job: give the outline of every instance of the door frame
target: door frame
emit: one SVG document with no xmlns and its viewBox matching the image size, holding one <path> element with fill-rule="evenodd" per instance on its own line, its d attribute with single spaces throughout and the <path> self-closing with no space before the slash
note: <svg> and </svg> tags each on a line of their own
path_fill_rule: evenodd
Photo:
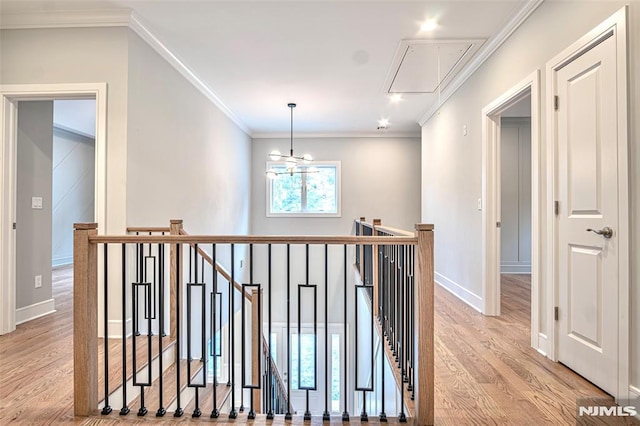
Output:
<svg viewBox="0 0 640 426">
<path fill-rule="evenodd" d="M 66 83 L 64 84 L 22 84 L 0 85 L 0 256 L 0 326 L 0 335 L 15 331 L 16 279 L 15 263 L 16 235 L 12 225 L 16 220 L 16 203 L 17 189 L 16 185 L 17 163 L 17 102 L 30 100 L 95 99 L 96 109 L 95 152 L 95 222 L 106 223 L 106 137 L 107 103 L 107 83 Z"/>
<path fill-rule="evenodd" d="M 540 334 L 539 325 L 540 279 L 542 273 L 540 258 L 541 248 L 540 221 L 543 216 L 541 210 L 540 161 L 541 155 L 540 146 L 540 71 L 536 70 L 486 106 L 482 111 L 482 276 L 482 285 L 483 315 L 500 316 L 500 231 L 496 223 L 501 220 L 500 213 L 501 204 L 500 189 L 500 119 L 503 112 L 530 94 L 531 98 L 531 155 L 532 191 L 531 214 L 531 346 L 544 353 L 547 349 L 546 336 Z"/>
<path fill-rule="evenodd" d="M 547 164 L 552 166 L 547 168 L 547 204 L 552 207 L 557 197 L 558 168 L 557 159 L 557 122 L 553 102 L 554 96 L 557 92 L 556 71 L 582 54 L 598 44 L 612 31 L 616 42 L 617 76 L 617 108 L 619 112 L 617 127 L 618 161 L 618 228 L 616 232 L 619 253 L 618 264 L 619 275 L 618 312 L 618 382 L 616 399 L 630 397 L 629 379 L 630 287 L 630 221 L 628 147 L 628 87 L 627 64 L 628 60 L 627 39 L 627 19 L 628 7 L 624 6 L 609 18 L 558 54 L 546 64 L 546 75 L 547 87 L 545 101 L 547 106 Z M 546 281 L 551 284 L 550 290 L 547 294 L 547 323 L 552 325 L 549 329 L 549 337 L 551 359 L 558 361 L 558 325 L 553 316 L 553 311 L 559 300 L 558 253 L 558 220 L 551 207 L 547 211 L 548 234 L 552 236 L 546 247 L 546 263 L 551 266 L 547 269 Z"/>
</svg>

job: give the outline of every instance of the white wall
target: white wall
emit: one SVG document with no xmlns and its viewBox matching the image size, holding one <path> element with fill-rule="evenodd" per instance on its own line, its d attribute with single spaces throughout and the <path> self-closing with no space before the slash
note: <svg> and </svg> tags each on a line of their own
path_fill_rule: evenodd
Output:
<svg viewBox="0 0 640 426">
<path fill-rule="evenodd" d="M 57 266 L 73 263 L 73 223 L 94 222 L 95 154 L 95 140 L 75 133 L 60 129 L 56 127 L 53 131 L 53 188 L 52 205 L 53 209 L 52 244 L 52 265 Z M 54 112 L 58 102 L 54 101 Z"/>
<path fill-rule="evenodd" d="M 266 163 L 269 159 L 267 154 L 275 149 L 286 152 L 290 143 L 289 139 L 254 139 L 252 147 L 252 207 L 251 212 L 252 232 L 256 234 L 351 234 L 354 219 L 364 216 L 370 221 L 375 218 L 381 218 L 383 224 L 412 231 L 420 216 L 420 142 L 418 138 L 311 138 L 307 139 L 295 139 L 295 152 L 311 154 L 316 161 L 341 161 L 342 187 L 342 214 L 340 218 L 266 218 Z"/>
<path fill-rule="evenodd" d="M 503 118 L 501 123 L 500 148 L 501 174 L 501 226 L 500 230 L 501 242 L 501 273 L 531 273 L 531 123 L 529 118 Z"/>
<path fill-rule="evenodd" d="M 20 313 L 18 321 L 30 319 L 31 315 L 22 318 L 21 308 L 33 309 L 52 299 L 51 250 L 52 202 L 52 173 L 53 103 L 49 101 L 27 101 L 19 103 L 18 110 L 17 160 L 16 241 L 16 307 Z M 42 197 L 42 209 L 32 209 L 32 197 Z M 41 276 L 42 286 L 36 289 L 34 282 L 37 275 Z"/>
<path fill-rule="evenodd" d="M 99 233 L 123 233 L 125 229 L 127 165 L 127 94 L 128 28 L 73 28 L 65 29 L 1 30 L 2 43 L 0 55 L 0 84 L 37 84 L 106 82 L 108 86 L 107 106 L 106 203 L 108 207 L 107 212 L 106 224 L 99 224 Z"/>
<path fill-rule="evenodd" d="M 183 219 L 185 228 L 190 234 L 246 234 L 249 230 L 249 220 L 251 161 L 251 147 L 250 138 L 141 39 L 134 32 L 129 31 L 128 147 L 127 156 L 127 224 L 131 226 L 168 226 L 169 219 Z"/>
<path fill-rule="evenodd" d="M 463 291 L 477 296 L 481 295 L 481 212 L 475 207 L 481 193 L 481 109 L 537 69 L 542 70 L 541 93 L 545 93 L 547 86 L 544 72 L 547 61 L 614 13 L 626 3 L 630 4 L 629 30 L 630 134 L 631 216 L 632 220 L 631 239 L 631 297 L 630 304 L 632 312 L 631 361 L 631 384 L 640 387 L 640 292 L 638 285 L 640 258 L 640 209 L 640 151 L 637 145 L 640 117 L 640 88 L 637 77 L 640 73 L 640 1 L 627 1 L 575 2 L 545 1 L 510 38 L 443 106 L 440 114 L 432 117 L 422 128 L 422 222 L 435 223 L 437 232 L 435 249 L 437 277 L 447 277 Z M 541 109 L 541 127 L 546 128 L 546 106 L 543 102 Z M 540 326 L 541 332 L 547 333 L 547 326 L 543 314 Z M 461 130 L 464 124 L 468 125 L 469 133 L 463 138 Z M 545 133 L 541 132 L 541 144 L 545 146 Z M 540 232 L 549 233 L 544 222 Z M 546 176 L 546 169 L 543 161 L 541 175 Z M 542 303 L 540 309 L 545 312 L 550 309 Z M 543 197 L 543 209 L 550 208 Z M 540 296 L 543 301 L 545 296 L 543 291 Z M 546 187 L 544 179 L 540 186 Z M 544 151 L 541 158 L 547 158 Z"/>
</svg>

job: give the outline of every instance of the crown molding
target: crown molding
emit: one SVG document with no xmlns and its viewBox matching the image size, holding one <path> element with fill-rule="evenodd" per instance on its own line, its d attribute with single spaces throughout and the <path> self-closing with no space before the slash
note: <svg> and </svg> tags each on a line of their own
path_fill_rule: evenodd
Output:
<svg viewBox="0 0 640 426">
<path fill-rule="evenodd" d="M 440 97 L 440 101 L 433 104 L 421 117 L 418 121 L 419 126 L 424 126 L 430 119 L 440 108 L 481 66 L 511 35 L 545 0 L 529 0 L 501 29 L 488 40 L 484 44 L 473 58 L 469 61 L 467 65 L 449 84 L 446 89 L 441 92 Z"/>
<path fill-rule="evenodd" d="M 390 132 L 386 131 L 382 132 L 304 132 L 295 132 L 295 139 L 333 138 L 420 138 L 421 134 L 419 130 L 414 132 Z M 252 136 L 253 139 L 289 139 L 291 135 L 289 132 L 254 132 Z"/>
<path fill-rule="evenodd" d="M 243 131 L 249 136 L 252 136 L 252 131 L 217 95 L 209 86 L 205 83 L 157 37 L 150 31 L 130 9 L 115 9 L 111 10 L 69 11 L 27 11 L 19 13 L 3 13 L 0 17 L 0 29 L 69 28 L 106 27 L 128 27 L 140 37 L 172 66 L 189 82 L 217 107 Z"/>
<path fill-rule="evenodd" d="M 242 130 L 249 136 L 253 136 L 253 132 L 217 95 L 208 85 L 201 80 L 197 74 L 193 71 L 179 58 L 141 22 L 135 14 L 131 13 L 129 27 L 138 35 L 170 64 L 188 81 L 215 105 Z"/>
<path fill-rule="evenodd" d="M 129 26 L 131 13 L 130 9 L 109 9 L 111 10 L 69 11 L 59 11 L 55 10 L 43 11 L 27 11 L 19 13 L 2 13 L 0 16 L 0 29 L 26 29 L 49 28 L 114 27 L 124 27 Z"/>
</svg>

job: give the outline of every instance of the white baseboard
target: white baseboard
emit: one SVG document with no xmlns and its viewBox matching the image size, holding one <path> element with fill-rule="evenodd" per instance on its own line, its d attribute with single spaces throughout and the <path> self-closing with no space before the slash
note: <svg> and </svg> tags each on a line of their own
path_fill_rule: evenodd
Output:
<svg viewBox="0 0 640 426">
<path fill-rule="evenodd" d="M 109 338 L 122 338 L 122 320 L 108 320 L 108 328 Z M 132 332 L 132 318 L 128 318 L 126 321 L 126 329 L 127 337 L 131 336 Z M 102 335 L 98 337 L 103 337 Z"/>
<path fill-rule="evenodd" d="M 21 308 L 16 309 L 16 313 L 15 317 L 16 321 L 16 325 L 18 325 L 49 314 L 56 312 L 55 307 L 55 302 L 52 297 L 51 299 L 40 302 Z"/>
<path fill-rule="evenodd" d="M 479 312 L 482 312 L 482 298 L 439 273 L 435 271 L 435 282 L 448 291 L 457 297 L 461 300 L 466 303 Z"/>
<path fill-rule="evenodd" d="M 538 345 L 536 349 L 537 351 L 546 357 L 548 357 L 549 349 L 549 344 L 547 335 L 543 334 L 544 333 L 539 333 L 538 336 Z"/>
<path fill-rule="evenodd" d="M 500 265 L 500 272 L 503 274 L 531 274 L 531 263 L 504 263 Z"/>
<path fill-rule="evenodd" d="M 632 385 L 629 388 L 629 395 L 631 400 L 633 400 L 640 401 L 640 388 Z M 640 420 L 640 410 L 636 410 L 639 411 L 635 417 L 636 418 Z"/>
<path fill-rule="evenodd" d="M 72 264 L 73 262 L 73 256 L 68 256 L 64 257 L 61 257 L 52 259 L 52 267 L 58 267 Z"/>
</svg>

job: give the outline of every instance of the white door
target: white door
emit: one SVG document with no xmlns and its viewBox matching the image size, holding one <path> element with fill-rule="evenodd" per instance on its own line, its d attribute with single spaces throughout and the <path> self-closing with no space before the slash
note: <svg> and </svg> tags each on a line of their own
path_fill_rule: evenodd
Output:
<svg viewBox="0 0 640 426">
<path fill-rule="evenodd" d="M 618 178 L 616 72 L 616 38 L 611 36 L 555 72 L 557 92 L 557 132 L 559 216 L 557 221 L 559 296 L 558 341 L 558 360 L 612 395 L 617 391 L 618 328 Z M 612 229 L 612 235 L 602 231 Z"/>
</svg>

